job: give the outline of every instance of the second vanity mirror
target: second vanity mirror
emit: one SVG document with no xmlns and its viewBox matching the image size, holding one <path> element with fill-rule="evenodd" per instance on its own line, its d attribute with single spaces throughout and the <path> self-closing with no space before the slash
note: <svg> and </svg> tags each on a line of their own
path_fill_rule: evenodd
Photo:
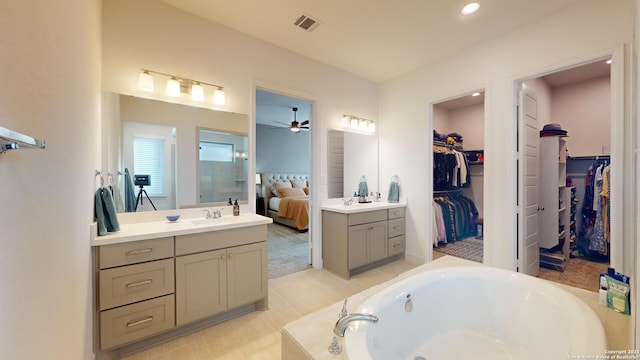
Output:
<svg viewBox="0 0 640 360">
<path fill-rule="evenodd" d="M 156 161 L 162 172 L 151 176 L 151 187 L 163 183 L 163 189 L 145 188 L 157 210 L 194 207 L 206 204 L 226 202 L 230 196 L 241 202 L 248 202 L 248 174 L 246 170 L 248 159 L 248 115 L 232 113 L 124 95 L 107 93 L 104 100 L 103 117 L 108 123 L 105 127 L 110 135 L 102 137 L 107 141 L 107 160 L 110 174 L 116 168 L 123 173 L 126 167 L 133 178 L 136 173 L 136 160 L 134 159 L 135 147 L 146 146 L 156 143 L 155 151 L 158 155 Z M 211 158 L 211 144 L 218 144 L 227 150 L 232 149 L 223 160 Z M 154 210 L 145 197 L 136 211 Z M 214 168 L 220 168 L 229 175 L 221 178 Z M 205 160 L 201 159 L 201 146 L 204 142 L 207 148 L 205 152 Z M 228 177 L 231 181 L 217 184 L 215 182 Z M 123 184 L 122 174 L 118 178 L 118 183 Z M 225 189 L 223 198 L 220 189 Z M 145 173 L 153 170 L 144 169 Z M 137 186 L 134 191 L 139 192 Z"/>
<path fill-rule="evenodd" d="M 361 177 L 365 176 L 369 191 L 375 193 L 380 191 L 378 171 L 378 137 L 374 134 L 363 134 L 352 132 L 329 129 L 327 140 L 328 147 L 327 162 L 327 174 L 328 198 L 339 198 L 352 197 L 357 190 Z"/>
</svg>

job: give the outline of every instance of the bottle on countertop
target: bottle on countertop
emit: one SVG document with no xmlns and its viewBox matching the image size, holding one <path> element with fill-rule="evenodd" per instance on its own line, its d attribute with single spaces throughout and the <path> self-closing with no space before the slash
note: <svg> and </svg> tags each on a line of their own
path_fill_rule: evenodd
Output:
<svg viewBox="0 0 640 360">
<path fill-rule="evenodd" d="M 234 204 L 233 205 L 233 215 L 235 216 L 239 216 L 240 214 L 240 208 L 238 202 L 238 200 L 236 199 Z"/>
<path fill-rule="evenodd" d="M 229 198 L 228 201 L 227 205 L 230 206 L 232 206 L 233 205 L 232 200 L 232 198 Z"/>
</svg>

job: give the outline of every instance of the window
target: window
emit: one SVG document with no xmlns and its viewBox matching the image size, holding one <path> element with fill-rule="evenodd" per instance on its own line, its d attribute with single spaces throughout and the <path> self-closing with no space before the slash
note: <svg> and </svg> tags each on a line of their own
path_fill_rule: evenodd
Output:
<svg viewBox="0 0 640 360">
<path fill-rule="evenodd" d="M 164 163 L 164 139 L 138 136 L 134 136 L 133 140 L 134 160 L 134 169 L 135 175 L 150 175 L 150 185 L 143 187 L 149 196 L 165 196 Z"/>
<path fill-rule="evenodd" d="M 200 144 L 200 154 L 199 161 L 209 161 L 230 162 L 234 162 L 234 153 L 233 144 L 217 143 L 213 142 L 201 141 Z"/>
</svg>

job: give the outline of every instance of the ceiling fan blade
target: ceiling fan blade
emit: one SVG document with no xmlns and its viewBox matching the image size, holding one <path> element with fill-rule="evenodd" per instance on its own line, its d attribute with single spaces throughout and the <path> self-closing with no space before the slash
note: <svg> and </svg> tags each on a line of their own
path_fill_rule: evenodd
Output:
<svg viewBox="0 0 640 360">
<path fill-rule="evenodd" d="M 276 123 L 284 125 L 288 127 L 292 126 L 291 125 L 290 123 L 286 123 L 278 121 L 273 121 Z"/>
<path fill-rule="evenodd" d="M 304 126 L 309 124 L 309 120 L 306 120 L 300 123 L 302 124 L 299 125 Z"/>
</svg>

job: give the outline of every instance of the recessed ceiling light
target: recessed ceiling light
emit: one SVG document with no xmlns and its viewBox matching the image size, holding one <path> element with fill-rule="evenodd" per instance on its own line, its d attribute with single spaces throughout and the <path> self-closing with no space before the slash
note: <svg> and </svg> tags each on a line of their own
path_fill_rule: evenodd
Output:
<svg viewBox="0 0 640 360">
<path fill-rule="evenodd" d="M 479 4 L 474 2 L 475 3 L 470 3 L 464 6 L 462 10 L 461 11 L 462 14 L 466 15 L 471 14 L 475 12 L 479 9 L 480 5 Z"/>
<path fill-rule="evenodd" d="M 611 64 L 612 63 L 612 59 L 610 59 L 606 60 L 607 65 L 608 64 Z"/>
<path fill-rule="evenodd" d="M 476 96 L 480 96 L 480 93 L 479 92 L 475 92 L 471 94 L 471 96 L 476 97 Z"/>
</svg>

